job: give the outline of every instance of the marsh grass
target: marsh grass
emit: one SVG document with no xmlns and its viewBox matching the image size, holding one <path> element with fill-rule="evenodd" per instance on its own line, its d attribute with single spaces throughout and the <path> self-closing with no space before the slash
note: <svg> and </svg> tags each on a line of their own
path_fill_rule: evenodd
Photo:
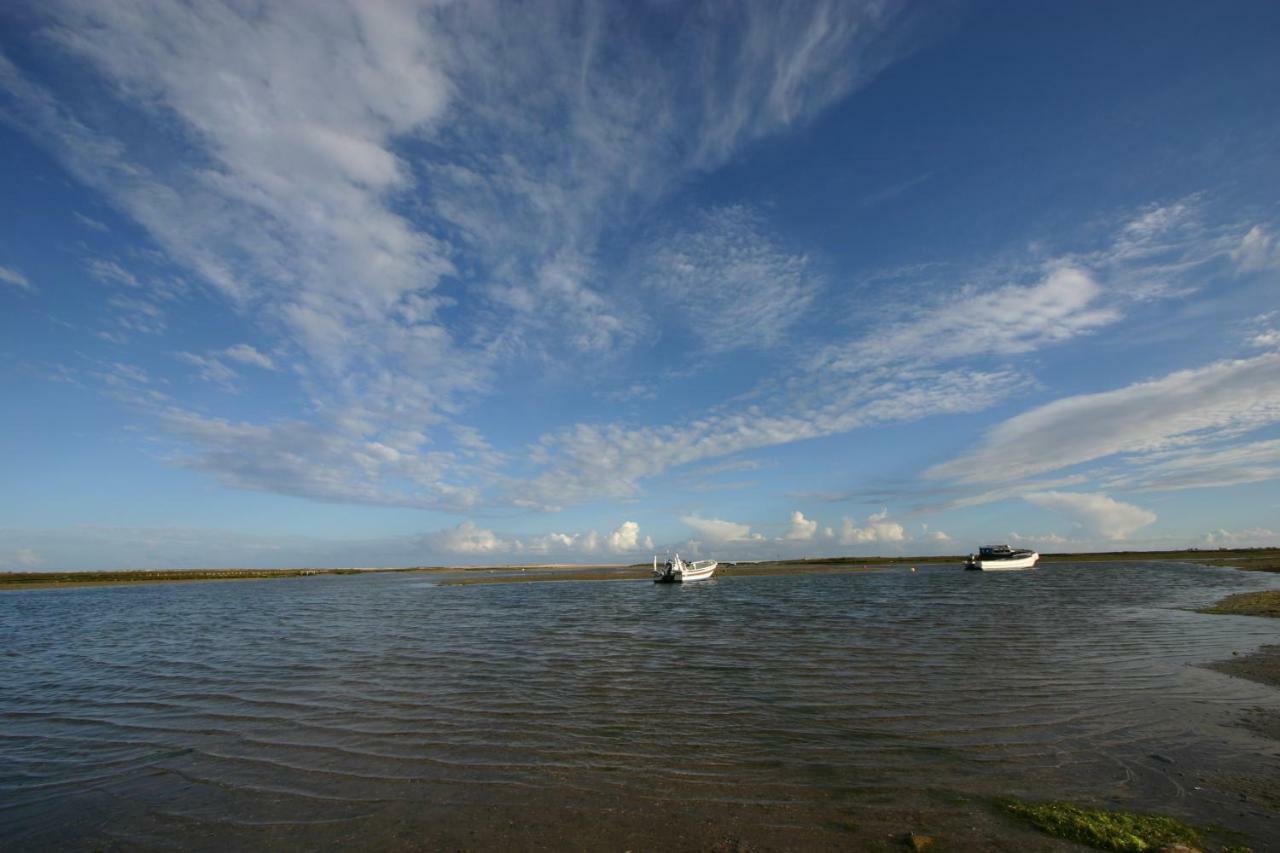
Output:
<svg viewBox="0 0 1280 853">
<path fill-rule="evenodd" d="M 1233 594 L 1200 611 L 1209 614 L 1242 615 L 1280 617 L 1280 590 Z"/>
<path fill-rule="evenodd" d="M 1059 802 L 1028 803 L 1016 801 L 1007 801 L 1001 804 L 1005 811 L 1027 821 L 1042 831 L 1057 837 L 1085 844 L 1099 849 L 1132 853 L 1155 850 L 1165 845 L 1180 844 L 1196 847 L 1201 843 L 1200 833 L 1193 827 L 1170 817 L 1086 808 Z"/>
</svg>

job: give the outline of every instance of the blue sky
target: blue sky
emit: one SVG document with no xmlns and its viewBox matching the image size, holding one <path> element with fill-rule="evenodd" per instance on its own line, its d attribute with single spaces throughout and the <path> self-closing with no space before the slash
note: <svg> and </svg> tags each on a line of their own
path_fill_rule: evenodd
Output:
<svg viewBox="0 0 1280 853">
<path fill-rule="evenodd" d="M 632 561 L 666 549 L 724 558 L 961 552 L 995 541 L 1059 550 L 1280 544 L 1280 112 L 1279 7 L 1272 3 L 1023 4 L 1019 3 L 199 3 L 53 0 L 0 10 L 0 375 L 7 412 L 0 422 L 0 569 Z"/>
</svg>

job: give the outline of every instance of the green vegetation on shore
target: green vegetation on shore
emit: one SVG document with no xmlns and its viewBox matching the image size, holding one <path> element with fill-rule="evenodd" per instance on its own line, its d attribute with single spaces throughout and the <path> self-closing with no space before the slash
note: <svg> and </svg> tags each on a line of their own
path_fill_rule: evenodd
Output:
<svg viewBox="0 0 1280 853">
<path fill-rule="evenodd" d="M 1199 612 L 1212 614 L 1280 617 L 1280 591 L 1263 591 L 1256 592 L 1232 594 Z"/>
<path fill-rule="evenodd" d="M 1148 561 L 1153 560 L 1196 563 L 1202 565 L 1237 568 L 1249 571 L 1263 571 L 1280 572 L 1280 548 L 1236 549 L 1224 549 L 1208 550 L 1191 549 L 1168 551 L 1119 551 L 1113 552 L 1042 554 L 1041 562 Z"/>
<path fill-rule="evenodd" d="M 1059 802 L 1030 803 L 1015 801 L 1008 801 L 1002 804 L 1006 811 L 1027 821 L 1039 829 L 1051 835 L 1104 850 L 1139 853 L 1170 845 L 1181 844 L 1194 847 L 1200 845 L 1200 833 L 1194 828 L 1176 819 L 1167 817 L 1087 808 Z"/>
</svg>

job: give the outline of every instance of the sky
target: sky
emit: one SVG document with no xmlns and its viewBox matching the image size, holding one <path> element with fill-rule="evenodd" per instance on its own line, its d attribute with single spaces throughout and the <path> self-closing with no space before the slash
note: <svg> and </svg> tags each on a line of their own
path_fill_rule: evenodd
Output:
<svg viewBox="0 0 1280 853">
<path fill-rule="evenodd" d="M 1002 541 L 1043 551 L 1280 545 L 1280 16 L 1277 3 L 695 2 L 172 2 L 168 0 L 18 0 L 0 10 L 0 570 L 188 566 L 355 566 L 638 562 L 666 552 L 725 560 L 812 556 L 961 554 Z"/>
</svg>

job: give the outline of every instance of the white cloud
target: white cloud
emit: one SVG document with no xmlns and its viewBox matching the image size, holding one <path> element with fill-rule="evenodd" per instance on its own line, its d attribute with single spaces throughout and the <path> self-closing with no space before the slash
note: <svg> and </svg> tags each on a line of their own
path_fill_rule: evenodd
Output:
<svg viewBox="0 0 1280 853">
<path fill-rule="evenodd" d="M 1256 347 L 1270 349 L 1280 348 L 1280 330 L 1273 329 L 1270 329 L 1256 333 L 1250 340 L 1250 343 Z"/>
<path fill-rule="evenodd" d="M 98 232 L 105 233 L 110 231 L 110 228 L 102 222 L 79 212 L 73 212 L 74 218 L 84 226 Z"/>
<path fill-rule="evenodd" d="M 1271 269 L 1280 269 L 1280 242 L 1270 230 L 1262 225 L 1255 225 L 1246 234 L 1231 254 L 1232 258 L 1241 270 L 1250 272 Z"/>
<path fill-rule="evenodd" d="M 791 516 L 791 526 L 784 538 L 788 540 L 800 541 L 813 539 L 817 531 L 818 522 L 807 518 L 799 511 L 794 511 Z"/>
<path fill-rule="evenodd" d="M 461 554 L 492 554 L 499 551 L 507 551 L 511 549 L 511 544 L 499 538 L 493 531 L 477 527 L 473 522 L 465 521 L 455 527 L 440 531 L 430 536 L 429 541 L 432 546 L 448 553 Z"/>
<path fill-rule="evenodd" d="M 34 289 L 27 278 L 19 271 L 10 267 L 0 266 L 0 281 L 12 285 L 24 290 L 30 291 Z"/>
<path fill-rule="evenodd" d="M 1270 352 L 1250 359 L 1223 361 L 1106 392 L 1064 398 L 1013 417 L 988 433 L 980 447 L 955 459 L 927 470 L 928 477 L 971 483 L 1006 482 L 1119 454 L 1146 454 L 1231 437 L 1280 420 L 1280 352 Z"/>
<path fill-rule="evenodd" d="M 527 558 L 531 556 L 548 556 L 571 560 L 599 555 L 602 551 L 618 555 L 634 554 L 644 549 L 652 550 L 653 542 L 649 536 L 641 540 L 639 526 L 636 522 L 625 521 L 604 538 L 594 530 L 581 533 L 554 532 L 532 536 L 501 535 L 491 530 L 478 527 L 472 522 L 466 521 L 453 527 L 426 536 L 428 546 L 453 554 L 481 554 L 508 559 Z"/>
<path fill-rule="evenodd" d="M 1009 371 L 919 371 L 899 368 L 836 380 L 812 375 L 768 395 L 765 405 L 708 407 L 698 418 L 667 426 L 630 427 L 620 424 L 577 424 L 542 437 L 529 456 L 543 470 L 532 478 L 508 483 L 507 499 L 520 506 L 553 507 L 597 497 L 629 497 L 638 493 L 640 481 L 675 467 L 744 451 L 843 433 L 862 426 L 920 419 L 937 414 L 973 411 L 974 400 L 995 401 L 1023 386 L 1022 376 Z"/>
<path fill-rule="evenodd" d="M 805 257 L 786 253 L 767 236 L 759 214 L 742 206 L 702 210 L 689 229 L 670 234 L 645 249 L 640 280 L 659 298 L 663 323 L 681 331 L 667 339 L 669 346 L 715 352 L 777 345 L 790 327 L 803 316 L 818 291 L 818 282 Z"/>
<path fill-rule="evenodd" d="M 627 521 L 610 533 L 607 540 L 609 549 L 616 553 L 635 551 L 639 545 L 639 525 L 635 522 Z"/>
<path fill-rule="evenodd" d="M 694 515 L 687 515 L 680 518 L 683 522 L 696 531 L 698 535 L 714 542 L 726 542 L 747 540 L 751 537 L 750 526 L 725 520 L 710 518 L 704 518 Z"/>
<path fill-rule="evenodd" d="M 395 444 L 404 465 L 435 470 L 448 463 L 431 444 L 470 399 L 489 391 L 504 360 L 556 354 L 570 371 L 583 351 L 603 359 L 635 342 L 644 331 L 625 283 L 607 282 L 599 258 L 607 230 L 735 154 L 745 144 L 805 121 L 870 78 L 909 46 L 910 21 L 898 2 L 798 2 L 664 8 L 675 39 L 634 39 L 623 49 L 612 35 L 630 22 L 623 7 L 560 5 L 501 8 L 483 4 L 318 2 L 259 6 L 148 0 L 121 5 L 68 0 L 43 6 L 33 21 L 61 61 L 81 60 L 86 86 L 45 88 L 0 55 L 0 82 L 12 98 L 2 114 L 58 157 L 70 172 L 138 224 L 177 263 L 300 352 L 308 423 L 233 425 L 256 443 L 240 461 L 224 443 L 231 421 L 217 416 L 168 413 L 161 419 L 191 446 L 176 457 L 213 472 L 227 485 L 359 500 L 399 493 L 413 505 L 451 503 L 462 489 L 418 474 L 388 486 L 385 465 L 341 462 L 409 422 L 422 441 Z M 98 278 L 149 294 L 159 285 L 107 259 L 90 266 Z M 469 310 L 443 315 L 455 302 L 437 291 L 445 278 L 467 297 Z M 786 267 L 789 256 L 772 247 L 758 256 Z M 133 329 L 112 328 L 98 334 L 121 343 Z M 749 246 L 735 269 L 753 270 Z"/>
<path fill-rule="evenodd" d="M 236 391 L 236 380 L 240 378 L 238 372 L 230 367 L 225 359 L 267 370 L 275 370 L 275 364 L 269 358 L 246 343 L 238 343 L 219 351 L 208 352 L 203 355 L 193 352 L 178 352 L 178 359 L 196 367 L 200 378 L 222 387 L 227 391 Z"/>
<path fill-rule="evenodd" d="M 37 567 L 44 563 L 43 559 L 34 549 L 28 548 L 19 548 L 14 550 L 8 562 L 14 570 L 29 570 Z"/>
<path fill-rule="evenodd" d="M 260 367 L 264 369 L 272 370 L 275 366 L 272 360 L 249 344 L 241 343 L 227 348 L 222 353 L 227 357 L 240 363 Z"/>
<path fill-rule="evenodd" d="M 413 431 L 383 432 L 381 441 L 369 441 L 359 411 L 348 412 L 348 417 L 319 426 L 305 421 L 284 420 L 266 425 L 213 418 L 175 407 L 160 407 L 156 412 L 168 433 L 181 440 L 183 446 L 170 455 L 174 463 L 213 474 L 219 482 L 229 487 L 294 495 L 316 500 L 455 509 L 471 507 L 478 502 L 478 484 L 490 475 L 485 463 L 447 450 L 421 451 L 422 435 Z"/>
<path fill-rule="evenodd" d="M 236 372 L 215 357 L 204 356 L 188 352 L 180 352 L 176 354 L 178 359 L 197 368 L 198 373 L 202 379 L 221 386 L 225 389 L 231 390 L 238 376 Z"/>
<path fill-rule="evenodd" d="M 850 544 L 902 542 L 906 539 L 905 531 L 902 525 L 889 519 L 887 508 L 882 511 L 871 515 L 864 526 L 858 526 L 849 518 L 844 518 L 837 538 L 841 544 Z"/>
<path fill-rule="evenodd" d="M 180 352 L 176 354 L 180 360 L 196 367 L 201 378 L 220 386 L 225 390 L 236 391 L 236 382 L 241 376 L 223 360 L 228 359 L 243 364 L 269 369 L 275 369 L 271 359 L 247 344 L 238 344 L 221 351 L 207 353 L 203 355 L 187 352 Z"/>
<path fill-rule="evenodd" d="M 1221 236 L 1206 235 L 1196 219 L 1197 202 L 1192 200 L 1150 208 L 1125 221 L 1104 250 L 1085 257 L 1064 256 L 1035 266 L 1040 278 L 1033 283 L 963 288 L 959 296 L 909 311 L 904 319 L 885 322 L 852 343 L 828 347 L 806 367 L 762 383 L 742 398 L 751 404 L 711 406 L 696 420 L 673 427 L 627 427 L 621 424 L 579 424 L 542 437 L 533 458 L 544 470 L 529 480 L 511 483 L 509 494 L 516 504 L 553 507 L 592 497 L 630 497 L 638 495 L 641 481 L 675 467 L 742 451 L 790 443 L 874 425 L 986 407 L 1033 383 L 1016 370 L 939 369 L 936 362 L 1015 356 L 1096 331 L 1120 318 L 1122 304 L 1172 293 L 1165 285 L 1225 252 Z M 1006 465 L 1004 443 L 965 469 L 969 456 L 932 468 L 931 475 L 972 482 L 1005 483 L 1005 487 L 962 496 L 949 507 L 986 502 L 1027 492 L 1025 477 L 1057 468 L 1059 436 L 1034 431 L 1025 439 L 1034 450 Z M 1079 484 L 1085 478 L 1075 475 L 1044 480 L 1037 488 Z M 1091 431 L 1072 424 L 1066 447 L 1085 441 Z M 1094 268 L 1103 271 L 1119 285 L 1104 289 Z M 1157 418 L 1143 428 L 1164 429 Z M 964 317 L 963 334 L 957 330 L 957 317 Z M 1016 421 L 1000 428 L 1013 432 Z"/>
<path fill-rule="evenodd" d="M 1056 546 L 1066 544 L 1072 540 L 1052 532 L 1044 534 L 1024 536 L 1015 532 L 1011 532 L 1008 537 L 1009 541 L 1015 544 L 1031 546 L 1041 548 L 1046 545 L 1052 545 Z"/>
<path fill-rule="evenodd" d="M 817 361 L 825 369 L 844 372 L 863 370 L 868 364 L 917 363 L 970 357 L 987 354 L 1004 355 L 1024 353 L 1089 333 L 1120 318 L 1118 309 L 1097 305 L 1103 290 L 1088 272 L 1071 266 L 1056 266 L 1047 271 L 1040 281 L 1032 285 L 1010 285 L 981 293 L 964 293 L 907 320 L 878 329 L 852 344 L 827 347 Z"/>
<path fill-rule="evenodd" d="M 1157 515 L 1149 510 L 1130 504 L 1117 501 L 1103 493 L 1045 492 L 1030 493 L 1024 496 L 1027 501 L 1037 506 L 1066 515 L 1082 527 L 1086 532 L 1112 540 L 1126 539 L 1137 530 L 1157 521 Z"/>
<path fill-rule="evenodd" d="M 97 258 L 89 261 L 88 266 L 90 274 L 101 282 L 118 284 L 128 288 L 141 289 L 143 285 L 136 275 L 125 268 L 115 261 Z"/>
<path fill-rule="evenodd" d="M 1157 455 L 1133 473 L 1106 478 L 1108 484 L 1136 491 L 1153 491 L 1225 486 L 1280 478 L 1280 440 L 1263 440 L 1214 449 L 1179 449 Z"/>
<path fill-rule="evenodd" d="M 1280 534 L 1265 528 L 1250 528 L 1233 531 L 1220 528 L 1204 535 L 1203 540 L 1206 544 L 1222 547 L 1273 547 L 1280 546 Z"/>
</svg>

